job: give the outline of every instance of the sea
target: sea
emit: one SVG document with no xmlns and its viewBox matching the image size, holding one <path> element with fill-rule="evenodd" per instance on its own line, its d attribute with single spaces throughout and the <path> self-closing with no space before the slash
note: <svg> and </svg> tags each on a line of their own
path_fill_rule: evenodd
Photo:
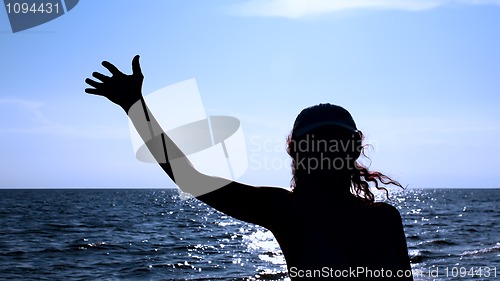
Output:
<svg viewBox="0 0 500 281">
<path fill-rule="evenodd" d="M 283 255 L 272 234 L 264 228 L 236 220 L 213 209 L 196 199 L 181 200 L 176 189 L 1 189 L 0 194 L 0 280 L 289 280 Z M 389 199 L 379 198 L 397 207 L 402 215 L 413 273 L 415 280 L 500 280 L 500 189 L 408 189 L 391 192 Z"/>
</svg>

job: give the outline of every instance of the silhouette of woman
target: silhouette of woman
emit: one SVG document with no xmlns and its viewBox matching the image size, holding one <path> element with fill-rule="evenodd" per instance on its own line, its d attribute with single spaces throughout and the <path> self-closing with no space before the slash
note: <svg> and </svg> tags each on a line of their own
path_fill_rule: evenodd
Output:
<svg viewBox="0 0 500 281">
<path fill-rule="evenodd" d="M 161 129 L 147 107 L 141 93 L 143 78 L 139 63 L 139 55 L 132 60 L 133 75 L 125 75 L 109 62 L 101 63 L 112 73 L 111 77 L 96 72 L 92 74 L 98 81 L 87 78 L 86 83 L 93 87 L 85 89 L 87 93 L 104 96 L 121 107 L 129 116 L 160 165 L 173 181 L 185 192 L 195 192 L 205 185 L 222 187 L 196 197 L 216 209 L 237 219 L 265 227 L 273 233 L 281 248 L 286 260 L 289 276 L 293 280 L 308 280 L 326 277 L 357 280 L 413 280 L 401 217 L 396 208 L 386 203 L 375 203 L 373 194 L 369 188 L 369 182 L 381 189 L 380 184 L 400 184 L 379 172 L 370 171 L 356 160 L 363 151 L 362 136 L 349 112 L 342 107 L 330 104 L 321 104 L 304 109 L 298 116 L 288 139 L 288 152 L 292 159 L 292 191 L 283 188 L 252 186 L 199 173 L 170 138 Z M 174 173 L 170 162 L 174 158 L 176 162 L 178 172 Z M 140 109 L 141 114 L 131 114 L 135 109 Z M 141 129 L 145 123 L 150 130 Z"/>
</svg>

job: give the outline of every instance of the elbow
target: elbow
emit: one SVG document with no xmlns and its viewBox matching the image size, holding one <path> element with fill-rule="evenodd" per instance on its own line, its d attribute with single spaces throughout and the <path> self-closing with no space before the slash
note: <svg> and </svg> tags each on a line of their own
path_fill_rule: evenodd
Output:
<svg viewBox="0 0 500 281">
<path fill-rule="evenodd" d="M 232 181 L 227 179 L 216 177 L 209 176 L 201 173 L 192 167 L 183 169 L 172 164 L 172 179 L 175 183 L 183 192 L 188 193 L 196 197 L 206 194 L 221 188 L 231 183 Z"/>
</svg>

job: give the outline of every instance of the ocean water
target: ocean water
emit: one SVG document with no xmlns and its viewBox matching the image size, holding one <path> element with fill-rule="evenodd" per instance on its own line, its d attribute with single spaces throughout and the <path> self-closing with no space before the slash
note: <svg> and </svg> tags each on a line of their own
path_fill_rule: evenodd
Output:
<svg viewBox="0 0 500 281">
<path fill-rule="evenodd" d="M 281 252 L 271 233 L 263 228 L 241 222 L 216 211 L 197 200 L 180 200 L 176 190 L 125 189 L 121 190 L 0 190 L 0 280 L 287 280 L 285 261 Z M 404 191 L 391 193 L 392 204 L 398 207 L 403 219 L 415 280 L 500 280 L 500 189 L 409 189 Z"/>
</svg>

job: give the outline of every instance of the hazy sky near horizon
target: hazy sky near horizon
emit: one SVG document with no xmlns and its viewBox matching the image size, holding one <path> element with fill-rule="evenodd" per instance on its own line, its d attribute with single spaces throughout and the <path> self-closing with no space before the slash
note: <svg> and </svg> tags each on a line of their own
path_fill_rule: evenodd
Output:
<svg viewBox="0 0 500 281">
<path fill-rule="evenodd" d="M 284 143 L 296 116 L 302 108 L 322 102 L 338 104 L 348 109 L 374 148 L 370 153 L 373 167 L 414 188 L 437 187 L 450 188 L 499 187 L 498 161 L 500 149 L 496 142 L 500 137 L 500 1 L 444 0 L 421 1 L 403 0 L 365 1 L 287 0 L 190 1 L 109 1 L 82 1 L 70 12 L 46 24 L 15 34 L 11 32 L 6 11 L 0 11 L 0 151 L 1 187 L 165 187 L 174 185 L 158 166 L 136 161 L 130 140 L 127 116 L 106 99 L 85 94 L 85 79 L 94 71 L 106 72 L 100 62 L 107 59 L 127 74 L 131 72 L 131 61 L 134 55 L 141 54 L 145 94 L 168 85 L 192 78 L 196 79 L 207 113 L 211 115 L 225 114 L 237 117 L 241 122 L 248 150 L 249 168 L 241 180 L 250 184 L 288 186 L 291 176 Z"/>
</svg>

